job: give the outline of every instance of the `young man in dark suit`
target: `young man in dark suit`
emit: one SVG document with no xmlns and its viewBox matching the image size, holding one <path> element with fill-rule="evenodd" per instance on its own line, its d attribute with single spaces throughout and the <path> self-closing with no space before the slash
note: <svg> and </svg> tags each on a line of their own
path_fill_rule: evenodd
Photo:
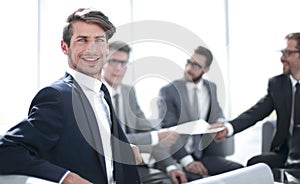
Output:
<svg viewBox="0 0 300 184">
<path fill-rule="evenodd" d="M 27 118 L 9 130 L 0 141 L 0 174 L 16 174 L 32 176 L 64 184 L 103 184 L 140 183 L 133 152 L 113 110 L 109 93 L 104 84 L 96 78 L 101 72 L 106 57 L 108 53 L 108 41 L 115 32 L 115 27 L 102 12 L 89 9 L 79 9 L 68 17 L 67 24 L 64 28 L 61 44 L 62 51 L 68 58 L 69 67 L 64 77 L 47 87 L 39 91 L 32 101 Z"/>
</svg>

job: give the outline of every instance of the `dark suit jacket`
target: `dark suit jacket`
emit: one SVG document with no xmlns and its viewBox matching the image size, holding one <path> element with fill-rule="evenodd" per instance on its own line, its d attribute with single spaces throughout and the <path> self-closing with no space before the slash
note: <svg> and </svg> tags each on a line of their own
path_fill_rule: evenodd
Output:
<svg viewBox="0 0 300 184">
<path fill-rule="evenodd" d="M 14 127 L 9 130 L 0 141 L 0 174 L 15 174 L 28 175 L 56 182 L 60 180 L 67 170 L 74 172 L 96 184 L 102 184 L 107 183 L 107 178 L 103 154 L 101 138 L 94 112 L 88 100 L 80 87 L 70 75 L 66 74 L 67 75 L 50 86 L 43 89 L 34 97 L 30 107 L 28 117 Z M 115 115 L 113 112 L 109 94 L 105 86 L 103 84 L 101 89 L 105 92 L 105 98 L 111 110 L 112 130 L 112 149 L 114 160 L 114 173 L 117 183 L 139 183 L 139 178 L 136 168 L 133 153 Z"/>
<path fill-rule="evenodd" d="M 183 78 L 179 80 L 176 80 L 169 84 L 163 87 L 160 91 L 160 96 L 162 100 L 159 103 L 159 108 L 160 118 L 163 118 L 162 123 L 162 127 L 168 127 L 184 123 L 190 121 L 196 120 L 197 118 L 193 113 L 192 107 L 191 107 L 186 86 L 186 82 Z M 209 93 L 210 99 L 210 105 L 208 113 L 206 120 L 211 123 L 216 123 L 219 118 L 223 118 L 223 112 L 217 100 L 216 85 L 208 80 L 204 80 L 204 84 L 207 88 Z M 175 159 L 180 159 L 190 154 L 185 150 L 184 146 L 189 136 L 181 135 L 176 144 L 172 147 L 174 151 L 178 151 L 173 155 Z M 204 147 L 210 144 L 214 140 L 210 136 L 204 135 L 201 140 Z"/>
<path fill-rule="evenodd" d="M 277 130 L 272 141 L 271 147 L 271 151 L 286 153 L 288 152 L 287 141 L 290 123 L 291 114 L 292 98 L 292 84 L 288 75 L 281 74 L 283 75 L 276 76 L 270 79 L 268 85 L 267 95 L 260 99 L 256 104 L 246 111 L 244 112 L 235 119 L 230 122 L 233 126 L 235 134 L 253 125 L 257 122 L 267 117 L 274 109 L 277 115 Z M 300 113 L 299 111 L 294 113 Z"/>
</svg>

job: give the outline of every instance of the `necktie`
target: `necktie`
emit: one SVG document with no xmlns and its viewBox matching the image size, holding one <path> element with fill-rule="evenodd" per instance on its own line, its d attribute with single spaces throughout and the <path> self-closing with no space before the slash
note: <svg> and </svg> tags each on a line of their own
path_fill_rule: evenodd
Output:
<svg viewBox="0 0 300 184">
<path fill-rule="evenodd" d="M 197 95 L 198 91 L 198 88 L 196 87 L 194 88 L 193 97 L 193 106 L 195 119 L 199 119 L 200 118 L 199 115 L 199 106 L 198 102 L 199 104 L 198 99 L 198 93 Z"/>
<path fill-rule="evenodd" d="M 300 163 L 300 143 L 299 145 L 300 139 L 300 85 L 298 81 L 297 84 L 295 86 L 296 88 L 294 96 L 294 114 L 293 112 L 294 118 L 294 124 L 292 136 L 291 141 L 291 145 L 288 159 L 288 163 L 293 165 L 298 164 Z"/>
<path fill-rule="evenodd" d="M 103 91 L 101 89 L 99 93 L 95 95 L 96 100 L 95 102 L 96 116 L 99 128 L 102 144 L 105 162 L 105 165 L 107 173 L 108 183 L 112 183 L 113 179 L 113 169 L 114 171 L 113 161 L 110 159 L 113 157 L 111 139 L 111 131 L 112 123 L 110 117 L 109 105 L 105 99 L 105 95 Z"/>
<path fill-rule="evenodd" d="M 112 123 L 110 118 L 110 114 L 109 107 L 106 101 L 104 96 L 105 96 L 103 91 L 100 91 L 98 94 L 98 99 L 100 103 L 96 103 L 99 105 L 100 105 L 100 112 L 105 115 L 102 117 L 106 117 L 106 121 L 107 120 L 110 127 L 111 128 Z"/>
<path fill-rule="evenodd" d="M 294 107 L 294 125 L 300 125 L 300 85 L 298 81 L 295 86 L 296 88 L 295 94 Z"/>
<path fill-rule="evenodd" d="M 197 134 L 199 135 L 194 135 L 193 138 L 193 143 L 194 157 L 197 157 L 195 158 L 200 159 L 202 155 L 202 151 L 199 149 L 200 145 L 201 135 Z M 194 88 L 193 101 L 193 106 L 195 119 L 200 119 L 199 103 L 198 98 L 198 88 L 196 87 Z"/>
<path fill-rule="evenodd" d="M 112 97 L 114 97 L 115 107 L 115 111 L 118 117 L 119 115 L 119 94 L 117 93 Z"/>
<path fill-rule="evenodd" d="M 120 124 L 123 130 L 123 131 L 127 133 L 126 127 L 123 121 L 122 120 L 120 112 L 120 100 L 119 102 L 120 98 L 119 100 L 120 95 L 117 93 L 113 96 L 114 100 L 115 104 L 114 102 L 115 107 L 114 105 L 115 112 L 118 118 L 121 122 Z"/>
</svg>

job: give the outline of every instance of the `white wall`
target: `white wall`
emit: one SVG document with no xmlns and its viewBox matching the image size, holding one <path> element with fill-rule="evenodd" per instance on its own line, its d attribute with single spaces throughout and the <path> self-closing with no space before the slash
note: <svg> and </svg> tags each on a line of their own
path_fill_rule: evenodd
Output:
<svg viewBox="0 0 300 184">
<path fill-rule="evenodd" d="M 0 109 L 0 126 L 1 132 L 12 124 L 12 122 L 19 121 L 24 118 L 30 103 L 30 99 L 33 97 L 33 93 L 37 90 L 37 69 L 38 65 L 37 60 L 37 25 L 37 1 L 30 1 L 13 0 L 9 1 L 0 1 L 1 11 L 0 10 L 1 23 L 1 30 L 0 28 L 1 42 L 2 46 L 0 52 L 1 57 L 0 78 L 1 89 L 0 102 L 1 102 Z"/>
</svg>

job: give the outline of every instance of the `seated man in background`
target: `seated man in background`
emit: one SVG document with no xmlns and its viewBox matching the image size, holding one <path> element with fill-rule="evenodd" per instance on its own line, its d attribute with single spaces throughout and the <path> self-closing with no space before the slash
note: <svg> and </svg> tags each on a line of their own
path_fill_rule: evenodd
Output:
<svg viewBox="0 0 300 184">
<path fill-rule="evenodd" d="M 135 92 L 133 87 L 121 83 L 122 80 L 126 72 L 128 62 L 131 49 L 126 43 L 119 41 L 115 41 L 109 44 L 109 50 L 110 52 L 103 70 L 104 71 L 103 76 L 106 85 L 110 93 L 116 113 L 123 124 L 123 128 L 130 142 L 131 143 L 136 145 L 140 148 L 141 152 L 149 152 L 156 160 L 160 160 L 164 159 L 163 163 L 164 169 L 168 176 L 162 172 L 156 169 L 150 168 L 146 165 L 141 165 L 137 167 L 141 178 L 141 183 L 176 183 L 181 182 L 183 183 L 187 181 L 184 172 L 178 169 L 175 161 L 171 158 L 167 148 L 168 147 L 175 143 L 179 136 L 176 132 L 166 129 L 154 130 L 152 125 L 145 117 L 137 102 Z"/>
<path fill-rule="evenodd" d="M 162 127 L 165 128 L 191 121 L 202 119 L 210 123 L 223 122 L 224 116 L 221 108 L 218 102 L 215 84 L 202 78 L 204 74 L 208 72 L 213 59 L 212 53 L 205 47 L 200 46 L 195 49 L 193 54 L 190 59 L 188 59 L 185 66 L 184 79 L 176 80 L 166 86 L 162 87 L 159 94 L 161 99 L 158 104 L 160 116 L 162 119 Z M 206 154 L 206 149 L 213 140 L 212 135 L 195 135 L 191 136 L 185 135 L 181 135 L 177 142 L 171 147 L 173 157 L 181 163 L 185 170 L 189 181 L 203 177 L 200 175 L 214 175 L 244 167 L 242 165 L 225 159 L 224 157 L 211 155 Z"/>
</svg>

